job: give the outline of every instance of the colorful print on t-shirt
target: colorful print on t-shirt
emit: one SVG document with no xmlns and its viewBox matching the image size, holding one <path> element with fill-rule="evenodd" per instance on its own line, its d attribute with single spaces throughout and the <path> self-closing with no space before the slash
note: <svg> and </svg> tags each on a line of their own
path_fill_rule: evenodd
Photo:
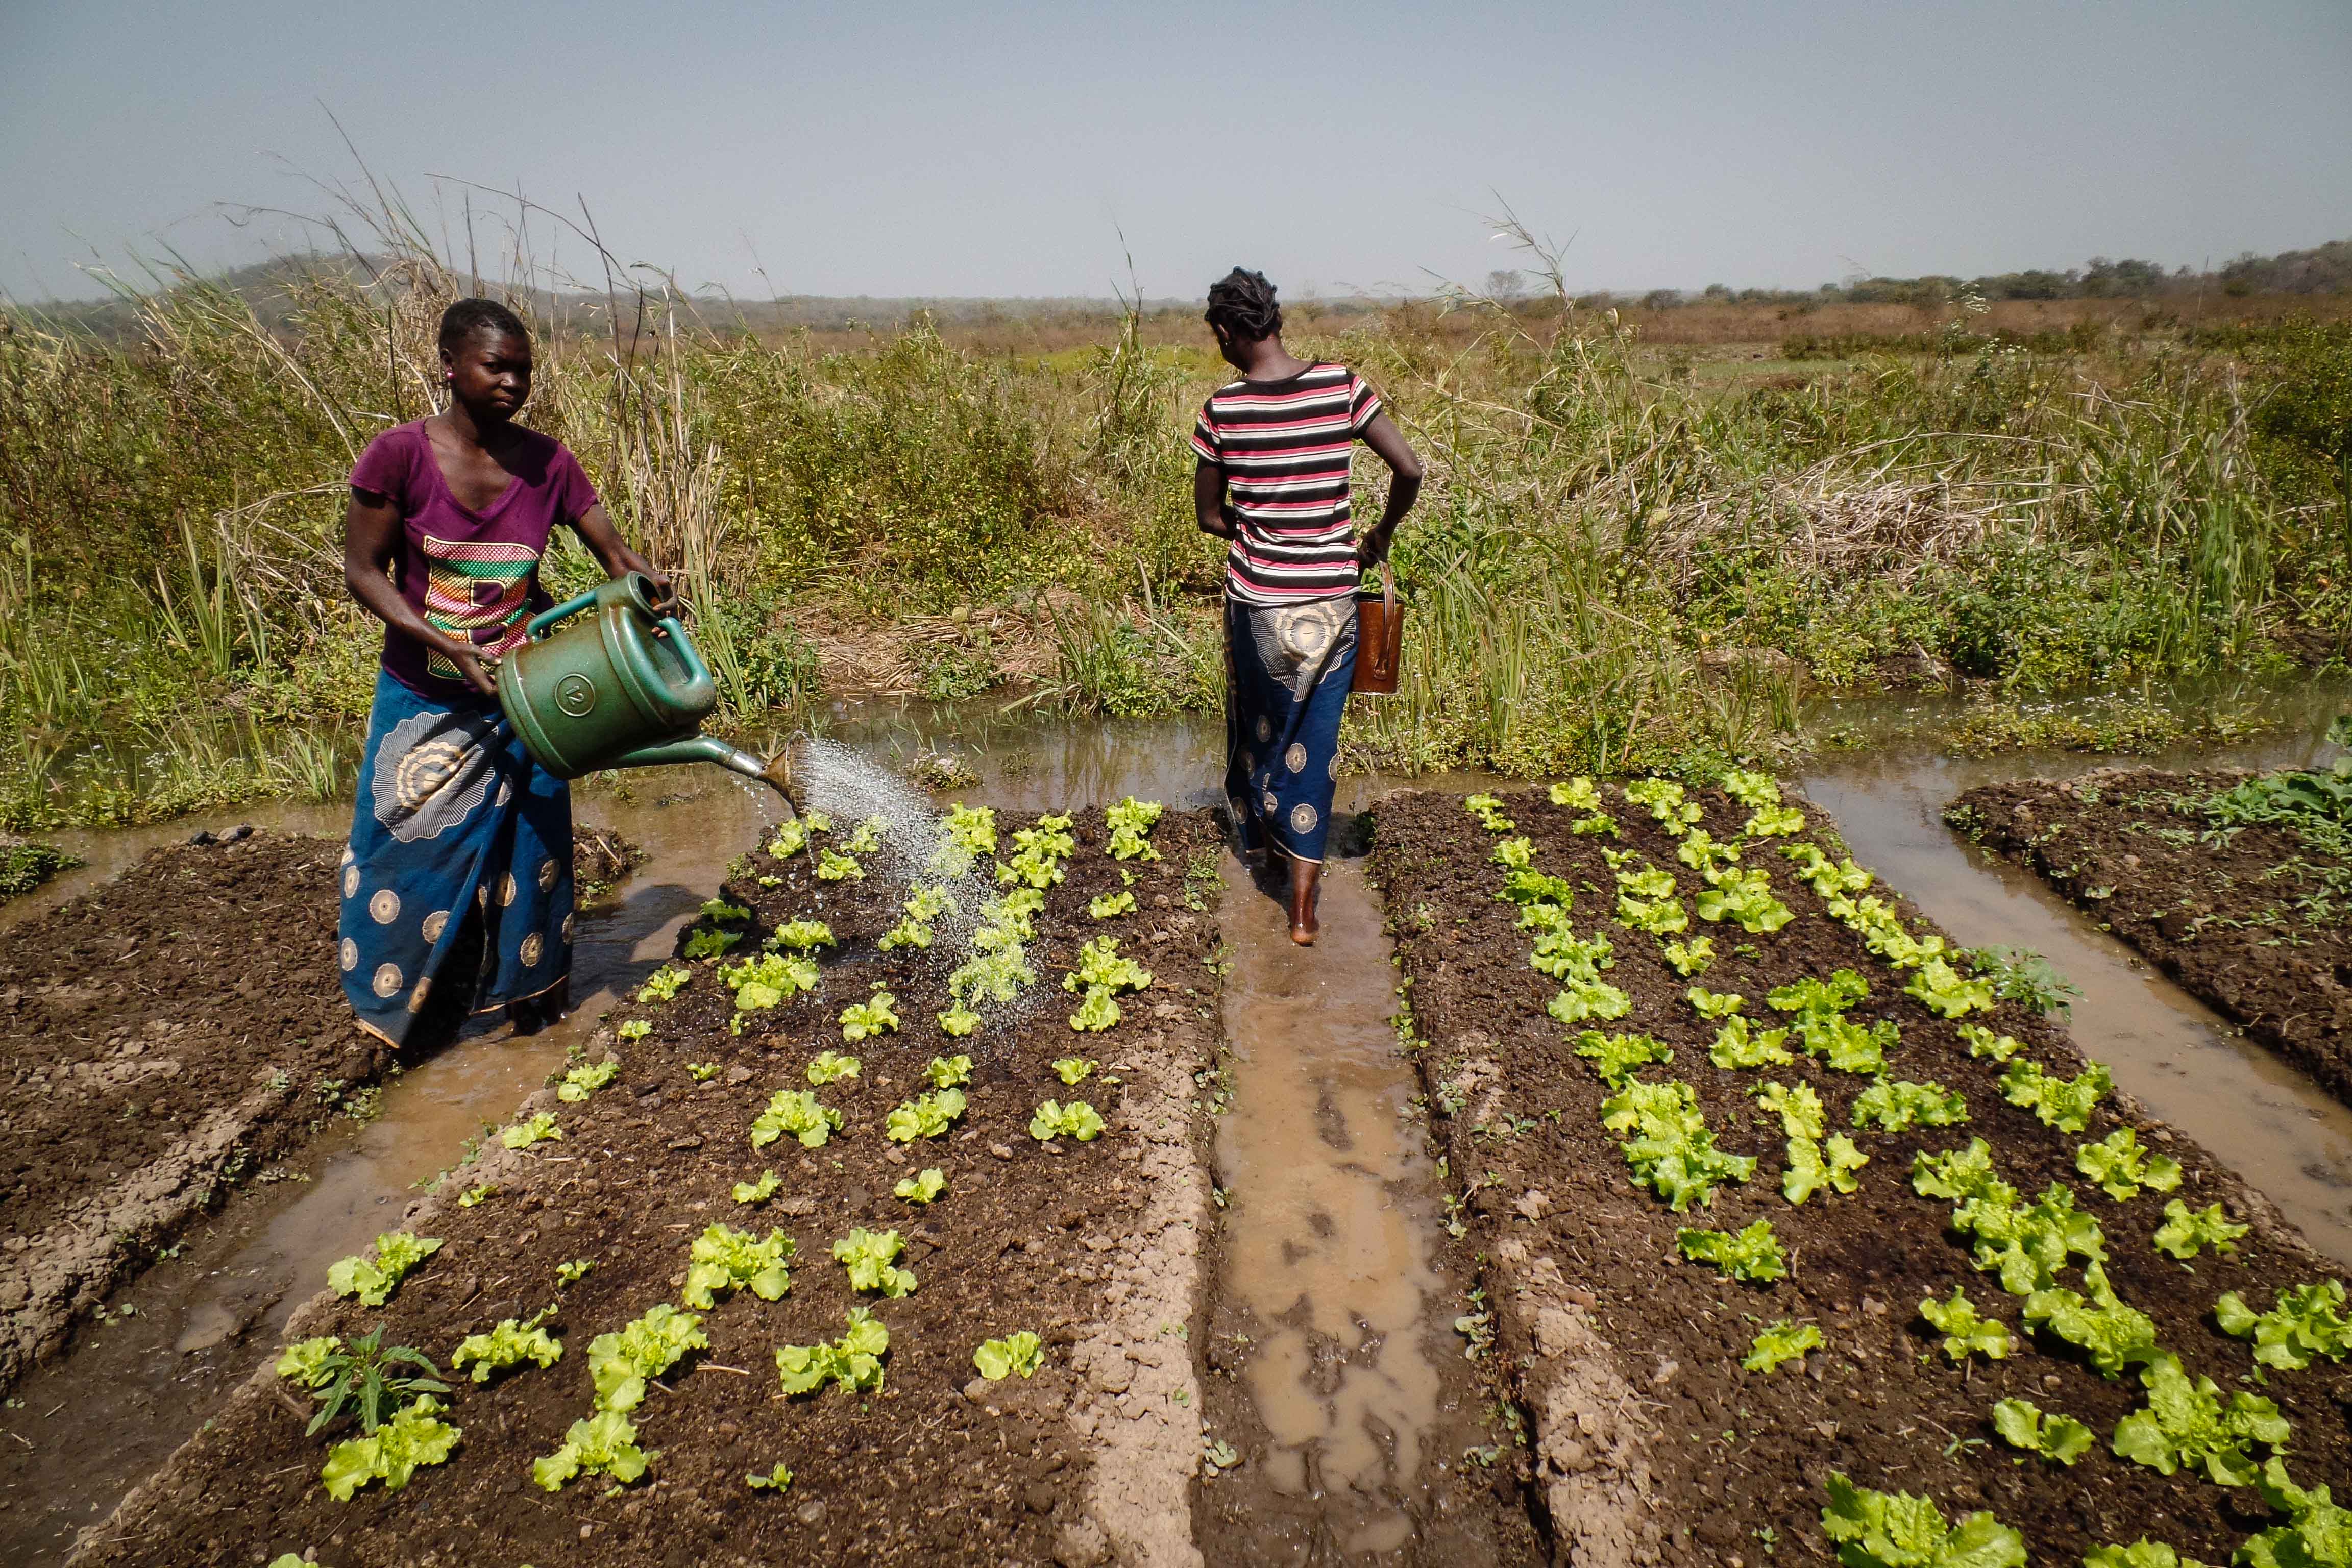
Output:
<svg viewBox="0 0 2352 1568">
<path fill-rule="evenodd" d="M 487 655 L 501 655 L 524 640 L 529 595 L 540 552 L 526 544 L 487 541 L 452 542 L 426 534 L 419 540 L 429 569 L 423 614 L 428 624 L 444 632 L 467 638 Z M 463 679 L 462 671 L 436 650 L 427 650 L 427 673 L 443 679 Z"/>
</svg>

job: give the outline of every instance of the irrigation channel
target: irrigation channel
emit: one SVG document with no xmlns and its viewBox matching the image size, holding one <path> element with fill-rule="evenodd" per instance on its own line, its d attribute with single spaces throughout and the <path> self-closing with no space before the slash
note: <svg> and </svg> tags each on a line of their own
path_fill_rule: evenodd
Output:
<svg viewBox="0 0 2352 1568">
<path fill-rule="evenodd" d="M 1334 859 L 1317 950 L 1292 948 L 1276 904 L 1228 857 L 1218 921 L 1227 952 L 1222 1115 L 1214 1151 L 1220 1215 L 1212 1309 L 1196 1321 L 1195 1358 L 1239 1376 L 1204 1380 L 1207 1426 L 1245 1444 L 1256 1459 L 1203 1489 L 1195 1537 L 1209 1563 L 1540 1561 L 1522 1509 L 1463 1458 L 1485 1426 L 1456 1332 L 1471 1262 L 1447 1235 L 1412 1068 L 1395 1047 L 1395 973 L 1358 829 Z M 424 1184 L 545 1079 L 619 995 L 668 957 L 677 933 L 776 812 L 768 796 L 710 770 L 662 770 L 583 798 L 582 820 L 616 829 L 648 853 L 614 910 L 583 921 L 574 1016 L 532 1039 L 478 1030 L 386 1085 L 375 1120 L 326 1137 L 203 1223 L 111 1301 L 109 1320 L 79 1328 L 71 1350 L 21 1379 L 0 1422 L 0 1562 L 51 1564 L 209 1415 L 265 1354 L 333 1259 L 362 1248 Z M 2022 752 L 1971 763 L 1881 746 L 1822 758 L 1793 782 L 1838 818 L 1850 849 L 1959 940 L 2038 949 L 2082 991 L 2071 1029 L 2128 1094 L 2231 1163 L 2327 1257 L 2352 1267 L 2352 1114 L 2222 1024 L 2030 878 L 1976 853 L 1939 820 L 1944 803 L 1979 782 L 2084 772 L 2085 758 Z M 1213 804 L 1220 739 L 1198 721 L 955 727 L 929 713 L 870 709 L 835 714 L 832 739 L 876 778 L 933 744 L 954 750 L 981 783 L 942 795 L 1016 809 L 1055 809 L 1134 795 L 1183 806 Z M 90 864 L 0 910 L 1 931 L 120 873 L 154 845 L 240 822 L 340 838 L 348 807 L 267 807 L 62 840 Z M 2256 744 L 2156 760 L 2263 766 L 2307 759 L 2316 749 L 2317 722 Z M 1371 777 L 1343 784 L 1339 811 L 1360 813 L 1402 782 Z M 1487 781 L 1468 775 L 1412 781 L 1413 787 L 1467 790 Z M 1853 707 L 1865 735 L 1897 715 Z"/>
</svg>

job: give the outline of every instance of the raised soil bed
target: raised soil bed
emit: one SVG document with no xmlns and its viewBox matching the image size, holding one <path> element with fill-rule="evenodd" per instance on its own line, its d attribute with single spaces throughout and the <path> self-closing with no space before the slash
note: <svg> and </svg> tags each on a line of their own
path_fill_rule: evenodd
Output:
<svg viewBox="0 0 2352 1568">
<path fill-rule="evenodd" d="M 2305 904 L 2315 891 L 2311 852 L 2290 829 L 2254 824 L 2218 836 L 2194 803 L 2242 782 L 2243 773 L 2178 773 L 2147 769 L 2104 769 L 2069 781 L 2027 780 L 1972 788 L 1954 801 L 1947 819 L 1985 847 L 2039 876 L 2065 898 L 2086 910 L 2170 978 L 2315 1079 L 2340 1100 L 2352 1104 L 2352 912 L 2328 900 Z"/>
<path fill-rule="evenodd" d="M 2080 1134 L 2056 1131 L 2003 1098 L 1997 1064 L 1969 1056 L 1955 1026 L 1903 994 L 1905 979 L 1839 922 L 1769 840 L 1749 842 L 1745 865 L 1762 868 L 1795 918 L 1770 933 L 1693 919 L 1687 936 L 1712 935 L 1719 957 L 1694 981 L 1666 966 L 1659 939 L 1619 925 L 1607 844 L 1673 873 L 1687 905 L 1701 884 L 1644 809 L 1602 787 L 1622 839 L 1570 834 L 1584 811 L 1552 805 L 1541 792 L 1506 796 L 1501 808 L 1533 844 L 1535 867 L 1575 885 L 1574 931 L 1607 932 L 1616 950 L 1603 978 L 1631 998 L 1631 1013 L 1601 1029 L 1646 1032 L 1675 1051 L 1639 1077 L 1687 1081 L 1722 1149 L 1757 1158 L 1754 1177 L 1678 1215 L 1633 1177 L 1601 1109 L 1610 1091 L 1546 1009 L 1560 984 L 1537 972 L 1493 854 L 1497 839 L 1452 796 L 1392 796 L 1378 811 L 1374 868 L 1400 941 L 1422 1070 L 1470 1239 L 1484 1257 L 1493 1355 L 1507 1359 L 1528 1424 L 1537 1493 L 1557 1547 L 1575 1563 L 1826 1563 L 1836 1554 L 1821 1524 L 1828 1476 L 1932 1498 L 1952 1521 L 1981 1509 L 2021 1531 L 2034 1563 L 2075 1564 L 2092 1546 L 2150 1537 L 2212 1563 L 2274 1519 L 2254 1490 L 2145 1468 L 2109 1450 L 2116 1423 L 2144 1403 L 2137 1376 L 2102 1377 L 2072 1345 L 2031 1331 L 1998 1277 L 1974 1268 L 1949 1203 L 1913 1190 L 1913 1156 L 1988 1141 L 1997 1172 L 2029 1200 L 2062 1182 L 2102 1226 L 2114 1290 L 2154 1321 L 2158 1343 L 2226 1391 L 2256 1388 L 2250 1344 L 2217 1329 L 2215 1298 L 2233 1289 L 2262 1311 L 2279 1288 L 2325 1279 L 2331 1270 L 2211 1155 L 2111 1092 Z M 1944 1085 L 1966 1096 L 1967 1124 L 1880 1134 L 1850 1127 L 1851 1107 L 1868 1081 L 1800 1053 L 1793 1067 L 1718 1069 L 1708 1059 L 1716 1031 L 1685 998 L 1690 984 L 1740 994 L 1759 1025 L 1786 1023 L 1763 1002 L 1775 986 L 1853 969 L 1870 989 L 1850 1016 L 1899 1026 L 1891 1075 Z M 2198 1209 L 2216 1202 L 2253 1227 L 2232 1258 L 2206 1252 L 2188 1268 L 2152 1248 L 2167 1198 L 2152 1193 L 2113 1202 L 2076 1169 L 2076 1147 L 2125 1126 L 2185 1169 L 2179 1194 Z M 1767 1080 L 1807 1083 L 1869 1158 L 1856 1194 L 1783 1200 L 1784 1130 L 1749 1094 Z M 2342 1368 L 2322 1358 L 2307 1372 L 2272 1372 L 2259 1388 L 2294 1425 L 2289 1465 L 2305 1486 L 2352 1480 Z M 1678 1226 L 1735 1231 L 1759 1218 L 1771 1221 L 1789 1261 L 1785 1279 L 1739 1285 L 1677 1250 Z M 2071 1469 L 2021 1456 L 1994 1436 L 1990 1412 L 2005 1396 L 2086 1422 L 2097 1441 Z M 1949 1362 L 1918 1309 L 1958 1288 L 2017 1334 L 2009 1359 Z M 2063 1028 L 2007 1001 L 1970 1019 L 2021 1042 L 2023 1057 L 2070 1078 L 2084 1064 Z M 1818 1327 L 1823 1347 L 1770 1374 L 1740 1368 L 1759 1331 L 1780 1319 Z M 1701 825 L 1723 841 L 1740 837 L 1748 809 L 1705 790 Z M 1802 838 L 1842 854 L 1832 823 L 1806 806 Z M 1916 935 L 1933 928 L 1880 887 Z M 2084 1289 L 2074 1258 L 2058 1282 Z"/>
<path fill-rule="evenodd" d="M 907 889 L 877 869 L 864 881 L 817 882 L 809 856 L 751 855 L 723 897 L 750 911 L 741 952 L 793 918 L 825 920 L 840 943 L 821 952 L 822 984 L 730 1029 L 734 1001 L 707 961 L 668 1003 L 628 1005 L 590 1054 L 617 1061 L 618 1076 L 581 1103 L 542 1090 L 517 1113 L 553 1112 L 564 1136 L 519 1152 L 497 1143 L 410 1208 L 404 1226 L 444 1242 L 379 1310 L 322 1293 L 295 1313 L 292 1334 L 358 1336 L 375 1326 L 444 1365 L 461 1338 L 551 1304 L 563 1359 L 457 1387 L 448 1416 L 465 1434 L 454 1456 L 392 1492 L 376 1484 L 339 1503 L 320 1486 L 331 1433 L 315 1437 L 266 1368 L 83 1546 L 79 1563 L 247 1565 L 308 1550 L 327 1564 L 540 1563 L 1187 1562 L 1201 1435 L 1187 1328 L 1201 1291 L 1199 1237 L 1211 1212 L 1192 1072 L 1214 1058 L 1214 931 L 1199 872 L 1213 886 L 1213 837 L 1204 819 L 1169 813 L 1126 890 L 1097 811 L 1078 816 L 1076 853 L 1036 918 L 1029 1008 L 959 1042 L 936 1027 L 957 945 L 943 930 L 931 951 L 877 949 Z M 714 1221 L 797 1240 L 789 1291 L 772 1302 L 737 1289 L 700 1314 L 709 1342 L 656 1382 L 633 1416 L 654 1466 L 632 1486 L 584 1475 L 556 1493 L 534 1484 L 532 1468 L 591 1408 L 588 1342 L 681 1295 L 693 1238 Z M 891 1336 L 880 1390 L 783 1394 L 775 1350 L 835 1339 L 852 1306 L 868 1307 Z M 1113 934 L 1154 976 L 1108 1033 L 1075 1035 L 1060 982 L 1087 938 Z M 826 1047 L 861 1058 L 861 1075 L 814 1090 L 845 1121 L 823 1147 L 749 1142 L 772 1092 L 810 1088 L 804 1067 Z M 886 1142 L 887 1113 L 921 1090 L 929 1058 L 961 1051 L 974 1059 L 968 1109 L 944 1137 Z M 829 1246 L 856 1226 L 901 1231 L 919 1287 L 896 1300 L 854 1291 Z M 1088 1098 L 1110 1123 L 1092 1142 L 1038 1142 L 1028 1124 L 1042 1100 Z M 1044 1365 L 1032 1379 L 979 1380 L 974 1348 L 1023 1329 L 1044 1337 Z M 837 1015 L 880 984 L 897 998 L 898 1031 L 845 1044 Z M 927 1208 L 892 1195 L 895 1183 L 930 1165 L 944 1171 L 948 1191 Z M 783 1181 L 764 1206 L 737 1203 L 731 1190 L 770 1169 Z M 1070 1089 L 1048 1067 L 1072 1054 L 1099 1059 L 1097 1075 Z M 1133 912 L 1097 921 L 1088 900 L 1122 889 L 1138 895 Z M 781 1462 L 794 1477 L 782 1491 L 746 1485 Z M 596 1266 L 575 1283 L 559 1287 L 557 1265 L 585 1258 Z M 642 1018 L 650 1030 L 623 1041 L 616 1026 Z"/>
</svg>

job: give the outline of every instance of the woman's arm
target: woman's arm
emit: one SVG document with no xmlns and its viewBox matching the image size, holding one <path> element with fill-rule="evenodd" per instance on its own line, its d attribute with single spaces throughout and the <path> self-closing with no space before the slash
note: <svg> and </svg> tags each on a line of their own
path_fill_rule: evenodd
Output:
<svg viewBox="0 0 2352 1568">
<path fill-rule="evenodd" d="M 1386 560 L 1396 528 L 1416 502 L 1423 476 L 1421 463 L 1384 410 L 1375 415 L 1363 432 L 1363 440 L 1386 462 L 1392 475 L 1381 520 L 1358 541 L 1357 556 L 1360 566 L 1369 566 Z"/>
<path fill-rule="evenodd" d="M 1202 531 L 1216 537 L 1231 539 L 1236 536 L 1236 523 L 1231 510 L 1225 503 L 1226 487 L 1223 467 L 1205 458 L 1196 460 L 1194 485 L 1197 525 Z"/>
<path fill-rule="evenodd" d="M 674 598 L 670 576 L 640 555 L 622 539 L 600 501 L 591 506 L 573 526 L 581 538 L 610 576 L 618 578 L 632 571 L 646 576 L 654 585 L 656 605 Z"/>
<path fill-rule="evenodd" d="M 346 584 L 356 599 L 386 624 L 452 661 L 470 684 L 486 696 L 496 697 L 496 682 L 483 664 L 473 644 L 429 626 L 392 582 L 389 572 L 400 542 L 401 522 L 397 509 L 385 495 L 354 486 L 347 507 L 343 556 Z"/>
</svg>

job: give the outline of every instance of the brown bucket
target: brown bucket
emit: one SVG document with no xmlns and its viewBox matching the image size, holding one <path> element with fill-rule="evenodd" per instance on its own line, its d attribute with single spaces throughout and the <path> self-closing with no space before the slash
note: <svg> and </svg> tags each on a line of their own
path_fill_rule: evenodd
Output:
<svg viewBox="0 0 2352 1568">
<path fill-rule="evenodd" d="M 1360 593 L 1357 600 L 1358 620 L 1358 642 L 1351 689 L 1356 692 L 1393 695 L 1398 688 L 1401 668 L 1402 607 L 1396 596 L 1392 573 L 1386 560 L 1381 563 L 1381 592 L 1378 596 Z"/>
</svg>

